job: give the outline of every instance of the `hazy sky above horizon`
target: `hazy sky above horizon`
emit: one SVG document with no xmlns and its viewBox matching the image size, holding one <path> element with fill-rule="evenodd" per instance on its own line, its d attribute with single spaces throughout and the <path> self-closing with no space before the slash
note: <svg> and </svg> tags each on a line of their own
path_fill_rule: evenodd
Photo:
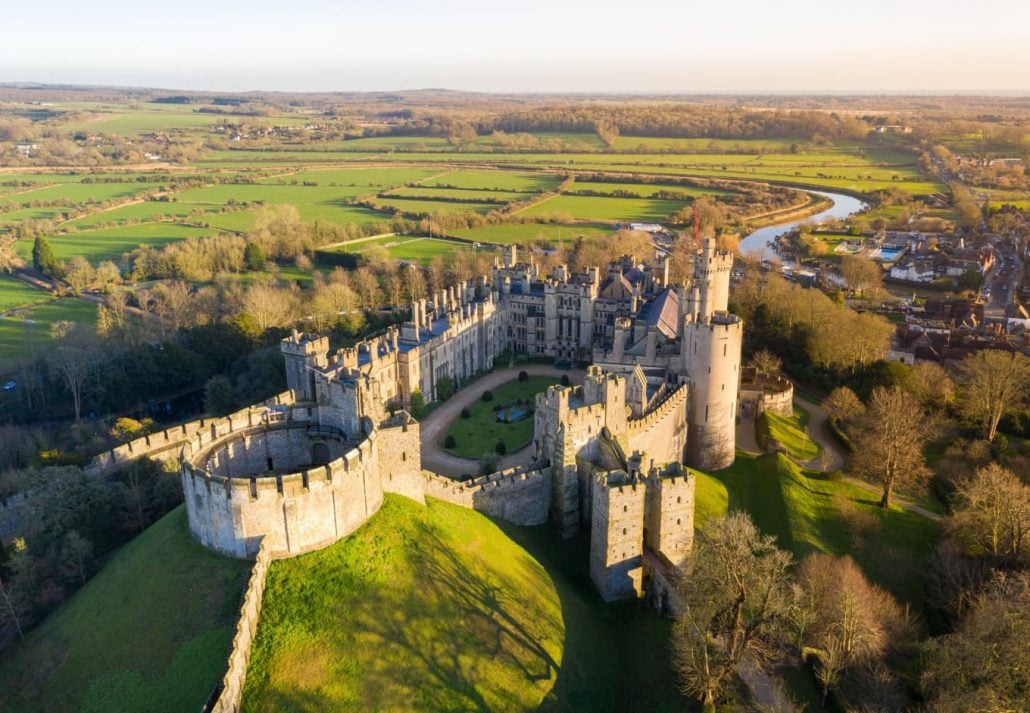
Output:
<svg viewBox="0 0 1030 713">
<path fill-rule="evenodd" d="M 19 2 L 3 9 L 4 40 L 0 43 L 0 80 L 219 90 L 390 90 L 435 87 L 480 91 L 685 92 L 1030 92 L 1030 1 L 982 0 L 978 2 L 793 0 L 778 2 L 716 0 L 700 5 L 689 0 L 598 0 L 491 2 L 396 0 L 386 3 L 315 0 L 176 0 L 163 4 L 124 0 L 45 0 L 40 4 Z"/>
</svg>

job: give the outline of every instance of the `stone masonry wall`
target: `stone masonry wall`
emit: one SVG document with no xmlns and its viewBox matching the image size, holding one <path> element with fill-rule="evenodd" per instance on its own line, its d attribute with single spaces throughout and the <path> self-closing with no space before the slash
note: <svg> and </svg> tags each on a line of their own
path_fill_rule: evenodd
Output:
<svg viewBox="0 0 1030 713">
<path fill-rule="evenodd" d="M 527 471 L 517 468 L 501 471 L 469 481 L 459 482 L 426 471 L 422 472 L 425 495 L 436 498 L 520 525 L 539 525 L 547 522 L 551 499 L 551 468 L 546 468 Z"/>
<path fill-rule="evenodd" d="M 624 472 L 615 471 L 601 476 L 594 486 L 589 570 L 592 579 L 605 602 L 638 597 L 642 590 L 645 492 L 645 484 L 624 482 L 628 478 Z"/>
<path fill-rule="evenodd" d="M 687 440 L 687 414 L 686 410 L 687 386 L 681 385 L 674 390 L 651 412 L 641 418 L 628 421 L 628 432 L 629 452 L 639 451 L 646 455 L 647 461 L 641 464 L 644 469 L 671 462 L 683 462 Z"/>
<path fill-rule="evenodd" d="M 194 467 L 188 459 L 183 463 L 182 477 L 191 533 L 206 546 L 232 556 L 246 558 L 255 556 L 261 539 L 274 557 L 290 556 L 325 547 L 353 531 L 379 510 L 383 497 L 383 490 L 380 482 L 376 432 L 368 438 L 329 464 L 297 473 L 256 478 L 226 478 Z M 202 443 L 186 445 L 197 449 L 204 447 Z"/>
<path fill-rule="evenodd" d="M 261 422 L 262 415 L 269 407 L 290 406 L 296 402 L 294 392 L 288 391 L 277 395 L 259 404 L 234 413 L 226 417 L 213 419 L 200 419 L 146 435 L 98 455 L 86 468 L 87 472 L 101 473 L 144 456 L 155 458 L 179 456 L 177 450 L 185 442 L 202 431 L 209 431 L 213 425 L 218 432 L 224 434 L 231 431 L 231 426 L 244 427 L 256 425 Z"/>
<path fill-rule="evenodd" d="M 420 426 L 408 413 L 401 411 L 392 418 L 382 424 L 377 432 L 379 444 L 378 453 L 379 472 L 383 490 L 389 493 L 395 493 L 424 504 L 424 489 L 422 475 L 420 451 Z"/>
<path fill-rule="evenodd" d="M 261 543 L 258 548 L 254 564 L 243 598 L 226 672 L 222 679 L 217 697 L 206 706 L 205 710 L 214 713 L 235 713 L 240 710 L 243 692 L 252 646 L 256 633 L 261 610 L 268 569 L 272 559 L 268 549 Z"/>
<path fill-rule="evenodd" d="M 741 368 L 740 401 L 754 404 L 751 414 L 755 419 L 764 412 L 768 412 L 789 417 L 793 414 L 793 385 L 791 381 L 778 375 L 760 374 L 752 367 Z"/>
</svg>

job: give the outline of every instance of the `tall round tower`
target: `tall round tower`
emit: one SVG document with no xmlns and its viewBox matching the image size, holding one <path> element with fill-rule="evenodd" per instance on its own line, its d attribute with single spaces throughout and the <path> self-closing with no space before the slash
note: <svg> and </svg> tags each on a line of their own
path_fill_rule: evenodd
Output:
<svg viewBox="0 0 1030 713">
<path fill-rule="evenodd" d="M 733 464 L 735 453 L 736 407 L 739 385 L 743 325 L 739 317 L 722 311 L 701 322 L 688 321 L 685 325 L 686 351 L 685 357 L 692 389 L 689 396 L 687 457 L 688 465 L 702 469 L 721 469 Z"/>
<path fill-rule="evenodd" d="M 733 252 L 716 249 L 716 241 L 712 238 L 706 238 L 703 242 L 702 249 L 695 259 L 694 272 L 694 284 L 700 288 L 700 304 L 699 309 L 702 320 L 718 312 L 725 312 L 728 308 L 730 278 L 734 259 Z"/>
</svg>

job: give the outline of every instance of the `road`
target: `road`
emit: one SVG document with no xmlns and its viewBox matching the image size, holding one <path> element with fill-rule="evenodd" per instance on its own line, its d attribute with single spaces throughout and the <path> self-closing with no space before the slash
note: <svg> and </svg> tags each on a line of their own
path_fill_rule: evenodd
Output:
<svg viewBox="0 0 1030 713">
<path fill-rule="evenodd" d="M 439 474 L 456 478 L 469 474 L 478 475 L 479 460 L 458 457 L 447 452 L 441 447 L 448 426 L 460 416 L 461 409 L 476 402 L 484 391 L 517 379 L 521 370 L 532 376 L 547 376 L 560 377 L 567 374 L 573 383 L 581 383 L 585 372 L 574 370 L 562 370 L 547 364 L 524 364 L 513 368 L 494 371 L 484 376 L 462 389 L 434 410 L 420 422 L 422 468 Z M 498 464 L 500 469 L 531 463 L 533 458 L 532 443 L 503 457 Z"/>
<path fill-rule="evenodd" d="M 1023 265 L 1010 241 L 998 238 L 991 241 L 997 253 L 998 259 L 984 280 L 985 316 L 989 317 L 1000 318 L 1004 316 L 1006 307 L 1011 303 L 1023 271 Z"/>
</svg>

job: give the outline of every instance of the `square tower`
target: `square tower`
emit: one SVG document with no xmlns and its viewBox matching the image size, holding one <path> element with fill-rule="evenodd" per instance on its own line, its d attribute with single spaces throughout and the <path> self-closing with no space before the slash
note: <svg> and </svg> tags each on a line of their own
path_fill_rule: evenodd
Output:
<svg viewBox="0 0 1030 713">
<path fill-rule="evenodd" d="M 604 601 L 613 601 L 636 598 L 641 595 L 643 574 L 643 529 L 645 498 L 645 487 L 623 471 L 617 470 L 598 476 L 593 492 L 592 522 L 590 556 L 590 574 Z"/>
</svg>

